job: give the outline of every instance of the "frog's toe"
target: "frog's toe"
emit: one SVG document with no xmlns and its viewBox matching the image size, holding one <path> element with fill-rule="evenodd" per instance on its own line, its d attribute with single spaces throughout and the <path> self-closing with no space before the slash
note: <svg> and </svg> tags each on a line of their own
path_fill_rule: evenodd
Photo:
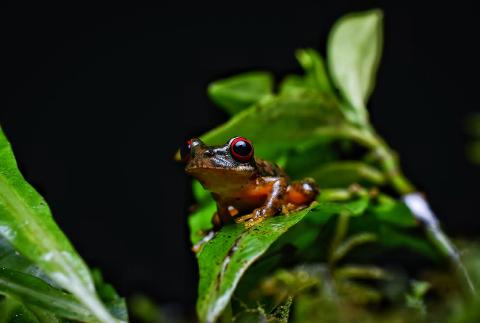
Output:
<svg viewBox="0 0 480 323">
<path fill-rule="evenodd" d="M 255 215 L 252 211 L 252 213 L 242 216 L 236 218 L 233 220 L 237 223 L 241 223 L 251 219 L 251 218 L 255 216 Z"/>
<path fill-rule="evenodd" d="M 244 222 L 244 225 L 247 229 L 252 227 L 264 221 L 267 217 L 263 216 L 259 216 L 261 217 L 254 217 Z"/>
</svg>

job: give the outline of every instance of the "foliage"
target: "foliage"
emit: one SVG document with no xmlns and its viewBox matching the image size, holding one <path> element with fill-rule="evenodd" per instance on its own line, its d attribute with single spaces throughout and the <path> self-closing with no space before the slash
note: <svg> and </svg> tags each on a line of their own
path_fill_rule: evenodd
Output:
<svg viewBox="0 0 480 323">
<path fill-rule="evenodd" d="M 279 82 L 278 91 L 273 93 L 272 76 L 266 72 L 250 72 L 214 82 L 208 92 L 212 100 L 232 116 L 227 122 L 200 137 L 208 144 L 222 144 L 233 136 L 242 135 L 253 141 L 256 155 L 280 163 L 294 180 L 312 176 L 322 189 L 316 202 L 303 210 L 271 218 L 247 230 L 241 225 L 227 225 L 212 235 L 211 219 L 216 204 L 196 181 L 192 186 L 198 204 L 189 221 L 192 242 L 201 248 L 197 254 L 200 276 L 197 304 L 197 313 L 201 322 L 294 321 L 350 322 L 385 321 L 398 316 L 400 322 L 406 322 L 403 317 L 422 319 L 427 309 L 424 300 L 427 283 L 408 283 L 427 269 L 461 267 L 456 250 L 443 233 L 433 215 L 405 204 L 401 198 L 415 192 L 415 188 L 402 173 L 396 154 L 375 131 L 368 118 L 367 101 L 373 90 L 382 49 L 382 13 L 379 9 L 343 16 L 333 27 L 328 40 L 326 64 L 321 54 L 311 48 L 296 51 L 296 57 L 304 71 L 304 75 L 288 75 Z M 378 315 L 368 307 L 388 304 Z M 389 269 L 370 265 L 386 259 Z"/>
<path fill-rule="evenodd" d="M 10 144 L 0 129 L 0 295 L 3 295 L 0 310 L 4 322 L 15 321 L 20 315 L 22 322 L 59 322 L 67 320 L 86 321 L 114 322 L 127 320 L 126 308 L 122 299 L 118 297 L 112 287 L 103 282 L 98 271 L 93 275 L 66 237 L 53 220 L 49 207 L 43 199 L 25 180 L 19 171 Z"/>
</svg>

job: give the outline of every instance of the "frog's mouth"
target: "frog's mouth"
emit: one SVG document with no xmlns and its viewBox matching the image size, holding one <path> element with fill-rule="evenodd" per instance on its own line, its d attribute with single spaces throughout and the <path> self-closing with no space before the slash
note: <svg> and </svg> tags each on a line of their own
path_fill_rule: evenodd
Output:
<svg viewBox="0 0 480 323">
<path fill-rule="evenodd" d="M 254 171 L 253 167 L 250 165 L 245 165 L 237 166 L 233 168 L 228 168 L 211 165 L 205 166 L 196 167 L 198 166 L 190 166 L 185 169 L 186 173 L 197 178 L 208 177 L 222 177 L 226 180 L 231 177 L 245 177 L 249 178 L 253 175 Z"/>
<path fill-rule="evenodd" d="M 192 168 L 186 169 L 186 172 L 201 182 L 205 189 L 213 193 L 219 193 L 227 191 L 238 191 L 242 187 L 248 184 L 255 175 L 255 173 L 249 170 L 244 171 L 240 171 L 237 169 L 230 169 L 210 167 L 206 167 L 202 168 Z"/>
<path fill-rule="evenodd" d="M 254 172 L 255 168 L 252 164 L 248 163 L 240 163 L 234 160 L 230 157 L 219 154 L 218 155 L 206 158 L 195 158 L 189 162 L 186 168 L 186 172 L 195 175 L 198 173 L 204 172 L 216 174 L 218 171 L 222 174 L 249 173 Z M 202 156 L 200 153 L 198 156 Z"/>
</svg>

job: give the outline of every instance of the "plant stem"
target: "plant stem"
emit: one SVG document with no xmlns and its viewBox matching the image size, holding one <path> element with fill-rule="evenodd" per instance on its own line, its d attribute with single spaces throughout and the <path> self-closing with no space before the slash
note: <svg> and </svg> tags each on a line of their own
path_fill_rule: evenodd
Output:
<svg viewBox="0 0 480 323">
<path fill-rule="evenodd" d="M 348 125 L 342 125 L 338 126 L 320 127 L 314 133 L 314 137 L 318 136 L 322 138 L 328 137 L 348 139 L 353 141 L 360 145 L 365 147 L 372 151 L 376 157 L 377 157 L 390 185 L 401 195 L 404 195 L 416 191 L 415 187 L 410 182 L 402 173 L 399 164 L 398 158 L 395 152 L 391 149 L 388 146 L 382 138 L 375 133 L 373 129 L 369 128 L 358 128 Z"/>
<path fill-rule="evenodd" d="M 348 230 L 349 222 L 349 216 L 346 214 L 339 214 L 337 221 L 335 232 L 333 239 L 331 243 L 328 262 L 330 272 L 333 272 L 333 268 L 338 260 L 335 256 L 335 252 L 340 243 L 342 242 L 346 235 Z"/>
<path fill-rule="evenodd" d="M 370 127 L 366 127 L 361 129 L 344 125 L 336 127 L 325 127 L 317 130 L 316 135 L 323 136 L 329 136 L 339 138 L 349 139 L 371 150 L 377 158 L 389 184 L 399 194 L 410 209 L 415 218 L 423 225 L 427 237 L 450 262 L 459 276 L 463 278 L 464 283 L 474 295 L 476 292 L 468 273 L 462 263 L 458 251 L 448 238 L 441 228 L 436 216 L 430 208 L 428 201 L 420 194 L 412 183 L 402 173 L 397 155 L 377 133 Z M 415 204 L 409 204 L 407 199 L 415 199 Z"/>
</svg>

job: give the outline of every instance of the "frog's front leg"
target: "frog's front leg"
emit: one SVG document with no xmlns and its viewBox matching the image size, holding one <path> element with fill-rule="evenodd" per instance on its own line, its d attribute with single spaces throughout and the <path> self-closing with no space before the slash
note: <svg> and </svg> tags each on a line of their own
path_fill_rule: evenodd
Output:
<svg viewBox="0 0 480 323">
<path fill-rule="evenodd" d="M 232 212 L 239 212 L 231 209 L 233 208 L 230 205 L 226 204 L 221 200 L 214 195 L 215 200 L 216 198 L 217 204 L 217 211 L 214 215 L 212 219 L 214 230 L 216 230 L 220 229 L 223 225 L 227 223 L 232 222 L 232 216 L 233 216 Z"/>
<path fill-rule="evenodd" d="M 251 193 L 259 195 L 267 193 L 267 197 L 263 206 L 256 209 L 250 214 L 240 217 L 235 220 L 238 223 L 243 222 L 247 228 L 259 223 L 267 218 L 276 214 L 281 210 L 284 201 L 287 185 L 285 178 L 281 177 L 261 177 L 257 179 L 255 192 Z"/>
</svg>

